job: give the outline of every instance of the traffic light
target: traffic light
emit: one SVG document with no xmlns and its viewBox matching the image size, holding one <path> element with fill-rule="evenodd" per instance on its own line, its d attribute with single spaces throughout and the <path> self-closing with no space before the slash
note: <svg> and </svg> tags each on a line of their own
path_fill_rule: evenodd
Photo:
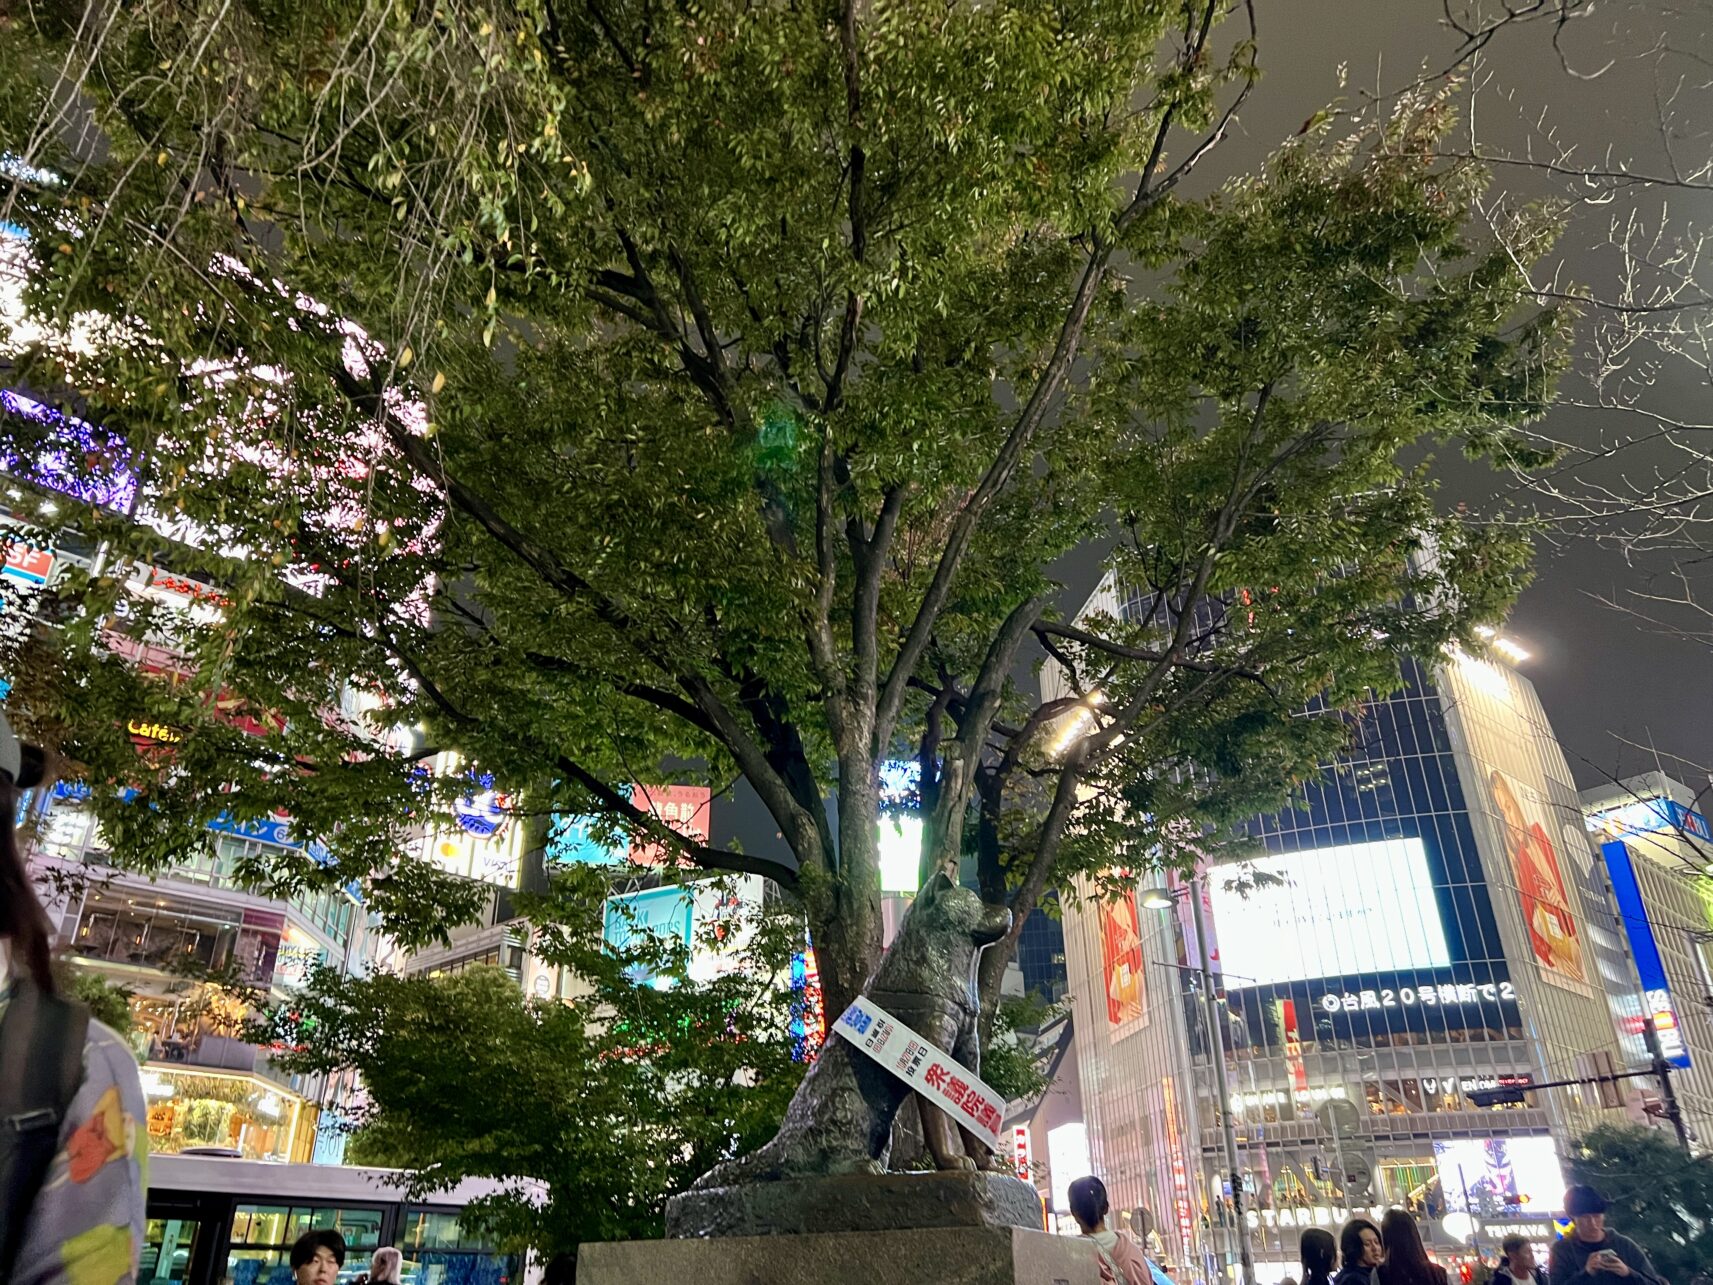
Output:
<svg viewBox="0 0 1713 1285">
<path fill-rule="evenodd" d="M 1467 1090 L 1466 1095 L 1473 1104 L 1479 1107 L 1489 1107 L 1501 1105 L 1520 1104 L 1525 1102 L 1526 1089 L 1520 1087 L 1471 1090 Z"/>
</svg>

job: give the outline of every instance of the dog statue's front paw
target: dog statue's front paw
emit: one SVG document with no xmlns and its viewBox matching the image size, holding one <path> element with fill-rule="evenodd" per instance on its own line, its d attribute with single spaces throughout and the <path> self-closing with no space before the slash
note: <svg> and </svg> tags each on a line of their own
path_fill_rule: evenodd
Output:
<svg viewBox="0 0 1713 1285">
<path fill-rule="evenodd" d="M 940 1168 L 944 1171 L 948 1170 L 972 1172 L 977 1169 L 976 1161 L 966 1155 L 955 1155 L 947 1158 L 947 1162 L 941 1164 Z"/>
</svg>

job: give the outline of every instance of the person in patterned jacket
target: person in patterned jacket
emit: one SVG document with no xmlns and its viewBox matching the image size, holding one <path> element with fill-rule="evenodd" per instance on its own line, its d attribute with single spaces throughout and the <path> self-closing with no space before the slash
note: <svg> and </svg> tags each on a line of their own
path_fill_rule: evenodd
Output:
<svg viewBox="0 0 1713 1285">
<path fill-rule="evenodd" d="M 11 819 L 17 815 L 18 791 L 41 782 L 41 752 L 23 746 L 0 714 L 0 1101 L 45 1085 L 57 1100 L 47 1108 L 30 1098 L 21 1110 L 6 1109 L 12 1127 L 0 1147 L 0 1279 L 11 1285 L 126 1285 L 136 1279 L 145 1226 L 146 1111 L 137 1063 L 121 1037 L 57 993 L 51 970 L 51 927 L 26 873 Z M 44 1062 L 60 1064 L 43 1073 Z"/>
</svg>

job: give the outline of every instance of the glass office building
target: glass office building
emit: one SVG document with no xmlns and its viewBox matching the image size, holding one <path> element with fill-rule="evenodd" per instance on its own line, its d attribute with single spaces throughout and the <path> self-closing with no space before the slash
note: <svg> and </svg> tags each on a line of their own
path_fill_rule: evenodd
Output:
<svg viewBox="0 0 1713 1285">
<path fill-rule="evenodd" d="M 1218 1065 L 1230 1100 L 1248 1237 L 1262 1282 L 1294 1275 L 1301 1227 L 1340 1224 L 1351 1210 L 1400 1204 L 1417 1212 L 1429 1241 L 1445 1254 L 1470 1251 L 1445 1215 L 1473 1211 L 1489 1246 L 1510 1229 L 1549 1240 L 1564 1186 L 1557 1158 L 1565 1143 L 1606 1111 L 1594 1089 L 1527 1090 L 1527 1085 L 1615 1068 L 1623 1056 L 1608 994 L 1632 995 L 1635 976 L 1613 927 L 1572 779 L 1531 685 L 1508 664 L 1461 655 L 1407 666 L 1405 688 L 1351 716 L 1352 748 L 1287 810 L 1249 823 L 1266 855 L 1168 882 L 1172 909 L 1149 909 L 1143 897 L 1069 905 L 1063 918 L 1090 1158 L 1128 1222 L 1185 1281 L 1234 1276 L 1238 1237 L 1221 1128 Z M 1215 1003 L 1207 1004 L 1192 899 L 1200 901 Z M 1477 1108 L 1471 1090 L 1522 1088 L 1522 1102 Z M 1107 586 L 1088 608 L 1118 614 L 1128 606 Z"/>
</svg>

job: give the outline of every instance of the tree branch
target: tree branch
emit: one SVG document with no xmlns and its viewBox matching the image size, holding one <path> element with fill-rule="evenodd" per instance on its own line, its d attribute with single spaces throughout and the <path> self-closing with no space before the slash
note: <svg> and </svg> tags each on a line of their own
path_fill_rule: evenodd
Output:
<svg viewBox="0 0 1713 1285">
<path fill-rule="evenodd" d="M 671 828 L 649 811 L 638 807 L 616 790 L 565 756 L 556 756 L 555 765 L 562 775 L 578 784 L 601 801 L 604 807 L 653 839 L 680 852 L 699 867 L 765 876 L 792 892 L 798 888 L 798 872 L 793 868 L 772 860 L 701 844 Z"/>
<path fill-rule="evenodd" d="M 881 692 L 874 730 L 875 743 L 882 747 L 890 740 L 909 681 L 950 594 L 951 586 L 978 524 L 989 503 L 1009 481 L 1063 381 L 1076 354 L 1089 313 L 1111 256 L 1110 246 L 1097 246 L 1089 258 L 1065 316 L 1052 354 L 1013 427 L 973 493 L 961 507 L 952 524 L 942 556 Z"/>
</svg>

